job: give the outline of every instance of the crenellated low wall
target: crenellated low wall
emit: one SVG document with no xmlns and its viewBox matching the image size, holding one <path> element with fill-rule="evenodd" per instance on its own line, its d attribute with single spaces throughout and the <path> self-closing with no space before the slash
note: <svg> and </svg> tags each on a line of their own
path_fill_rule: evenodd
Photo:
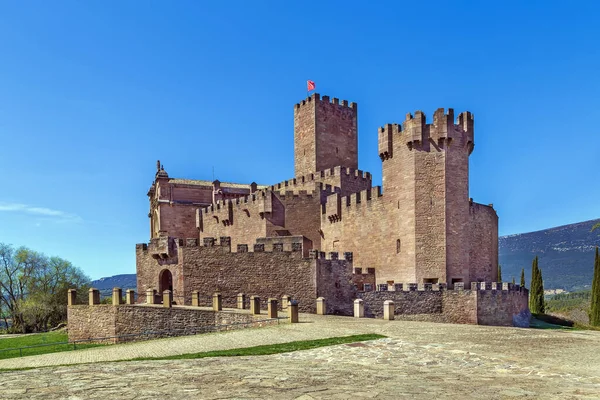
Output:
<svg viewBox="0 0 600 400">
<path fill-rule="evenodd" d="M 204 238 L 201 246 L 196 239 L 184 240 L 172 238 L 154 238 L 149 245 L 143 244 L 136 247 L 137 261 L 138 303 L 146 302 L 145 294 L 148 289 L 164 290 L 160 285 L 160 275 L 167 270 L 172 274 L 174 297 L 178 305 L 191 304 L 193 291 L 198 291 L 204 296 L 209 296 L 218 291 L 222 294 L 224 307 L 236 307 L 238 292 L 260 297 L 264 308 L 269 297 L 280 298 L 286 294 L 298 301 L 301 312 L 316 313 L 315 298 L 323 296 L 330 298 L 330 313 L 341 314 L 351 311 L 351 303 L 355 296 L 355 291 L 352 285 L 352 254 L 333 252 L 327 253 L 305 248 L 306 238 L 301 236 L 288 236 L 277 238 L 259 238 L 253 245 L 239 244 L 236 253 L 232 251 L 230 237 Z"/>
<path fill-rule="evenodd" d="M 98 338 L 112 338 L 101 342 L 116 343 L 142 339 L 138 336 L 147 333 L 152 333 L 151 338 L 188 335 L 198 333 L 247 328 L 269 325 L 278 323 L 278 319 L 268 319 L 266 315 L 253 315 L 247 310 L 231 310 L 215 311 L 196 307 L 176 306 L 169 308 L 158 305 L 76 305 L 68 307 L 68 333 L 69 341 L 93 339 Z"/>
<path fill-rule="evenodd" d="M 470 290 L 465 290 L 461 284 L 450 290 L 444 285 L 419 285 L 415 284 L 397 285 L 393 291 L 382 290 L 358 293 L 358 297 L 364 301 L 364 312 L 366 317 L 383 317 L 383 303 L 387 300 L 393 300 L 395 309 L 395 319 L 419 321 L 506 326 L 529 327 L 528 290 L 509 283 L 473 282 Z"/>
</svg>

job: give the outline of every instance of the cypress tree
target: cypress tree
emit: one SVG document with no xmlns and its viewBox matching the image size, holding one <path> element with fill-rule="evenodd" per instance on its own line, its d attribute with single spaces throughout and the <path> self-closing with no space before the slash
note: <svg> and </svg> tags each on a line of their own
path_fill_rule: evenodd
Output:
<svg viewBox="0 0 600 400">
<path fill-rule="evenodd" d="M 512 282 L 514 286 L 515 284 L 515 278 L 513 275 Z"/>
<path fill-rule="evenodd" d="M 600 326 L 600 259 L 598 247 L 596 245 L 594 272 L 592 284 L 591 302 L 591 306 L 589 318 L 590 325 L 595 326 Z"/>
<path fill-rule="evenodd" d="M 497 281 L 500 282 L 502 282 L 502 271 L 500 263 L 498 266 L 498 277 Z"/>
<path fill-rule="evenodd" d="M 538 265 L 538 257 L 536 256 L 532 264 L 532 275 L 529 294 L 529 303 L 530 311 L 535 314 L 543 314 L 545 311 L 545 306 L 544 293 L 542 273 Z"/>
<path fill-rule="evenodd" d="M 525 273 L 524 268 L 522 268 L 520 281 L 520 285 L 521 287 L 525 287 Z"/>
<path fill-rule="evenodd" d="M 535 290 L 535 286 L 537 282 L 537 278 L 536 275 L 537 275 L 535 259 L 534 259 L 532 264 L 531 275 L 530 285 L 529 292 L 529 307 L 531 312 L 534 313 L 537 308 L 534 303 L 535 303 L 534 297 Z"/>
<path fill-rule="evenodd" d="M 538 289 L 537 296 L 538 294 L 539 313 L 544 314 L 545 312 L 545 306 L 544 289 L 543 282 L 542 271 L 537 264 L 537 255 L 536 258 L 536 267 L 538 271 Z"/>
</svg>

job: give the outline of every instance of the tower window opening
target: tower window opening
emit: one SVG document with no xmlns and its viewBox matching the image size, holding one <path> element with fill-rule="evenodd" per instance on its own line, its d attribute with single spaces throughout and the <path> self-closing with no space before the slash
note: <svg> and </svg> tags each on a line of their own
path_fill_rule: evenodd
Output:
<svg viewBox="0 0 600 400">
<path fill-rule="evenodd" d="M 396 244 L 396 253 L 399 254 L 401 249 L 401 243 L 400 239 L 397 239 Z"/>
</svg>

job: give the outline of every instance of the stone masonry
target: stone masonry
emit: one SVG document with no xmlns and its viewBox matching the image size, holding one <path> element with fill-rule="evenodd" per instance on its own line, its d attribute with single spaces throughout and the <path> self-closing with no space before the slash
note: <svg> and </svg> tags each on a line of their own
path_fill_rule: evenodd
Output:
<svg viewBox="0 0 600 400">
<path fill-rule="evenodd" d="M 198 333 L 277 324 L 277 320 L 270 320 L 264 315 L 252 315 L 247 312 L 233 310 L 221 311 L 206 310 L 193 307 L 181 307 L 165 308 L 161 306 L 143 305 L 75 305 L 68 307 L 68 331 L 69 341 L 100 339 L 96 342 L 104 342 L 117 343 L 142 339 L 139 335 L 148 334 L 150 338 L 189 335 Z"/>
<path fill-rule="evenodd" d="M 336 253 L 325 254 L 317 251 L 304 251 L 303 244 L 306 240 L 302 237 L 287 237 L 288 242 L 274 242 L 268 239 L 260 239 L 252 248 L 240 243 L 236 252 L 232 252 L 230 237 L 221 237 L 219 241 L 207 237 L 200 246 L 195 239 L 183 240 L 165 237 L 152 239 L 149 245 L 138 245 L 136 249 L 138 290 L 138 302 L 146 302 L 145 290 L 157 288 L 159 292 L 170 289 L 177 304 L 191 304 L 192 291 L 200 291 L 204 305 L 208 305 L 213 292 L 221 293 L 224 307 L 236 307 L 238 293 L 261 297 L 261 307 L 266 309 L 268 297 L 280 298 L 286 294 L 299 302 L 300 312 L 316 312 L 315 299 L 320 296 L 331 298 L 328 307 L 329 314 L 343 314 L 348 312 L 352 300 L 356 295 L 355 288 L 351 285 L 352 275 L 352 254 L 340 255 Z M 166 274 L 172 277 L 172 290 L 160 279 Z"/>
<path fill-rule="evenodd" d="M 171 290 L 176 304 L 189 304 L 192 290 L 208 295 L 218 290 L 223 292 L 225 304 L 234 303 L 234 296 L 240 292 L 260 297 L 290 295 L 300 302 L 301 311 L 315 312 L 316 297 L 326 297 L 328 312 L 352 314 L 351 305 L 345 303 L 372 290 L 401 284 L 441 284 L 451 290 L 456 285 L 469 287 L 471 282 L 496 282 L 498 265 L 498 217 L 492 205 L 479 204 L 469 198 L 469 157 L 474 148 L 474 118 L 470 112 L 455 115 L 452 109 L 436 109 L 431 121 L 420 111 L 407 115 L 401 124 L 386 124 L 378 130 L 378 153 L 382 162 L 382 187 L 372 187 L 371 173 L 358 170 L 358 104 L 314 94 L 294 106 L 294 178 L 270 186 L 170 178 L 160 162 L 149 193 L 151 243 L 136 246 L 138 292 L 143 303 L 146 289 Z M 521 311 L 523 293 L 493 298 L 493 306 L 484 305 L 481 295 L 476 300 L 462 294 L 425 295 L 432 299 L 437 295 L 449 300 L 465 296 L 475 303 L 476 313 L 455 318 L 437 318 L 453 322 L 504 324 Z M 403 295 L 400 310 L 406 309 L 406 301 L 419 303 L 418 295 Z M 496 319 L 483 313 L 505 313 Z"/>
</svg>

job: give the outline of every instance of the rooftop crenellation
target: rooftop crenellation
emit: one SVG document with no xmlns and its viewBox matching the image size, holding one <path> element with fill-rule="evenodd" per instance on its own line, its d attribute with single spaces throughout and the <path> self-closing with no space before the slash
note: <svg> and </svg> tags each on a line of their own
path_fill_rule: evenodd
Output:
<svg viewBox="0 0 600 400">
<path fill-rule="evenodd" d="M 349 108 L 356 110 L 357 108 L 357 103 L 353 102 L 349 102 L 348 100 L 340 100 L 334 97 L 330 99 L 330 96 L 325 95 L 321 97 L 319 93 L 314 93 L 308 97 L 300 102 L 295 104 L 295 109 L 299 109 L 303 106 L 313 104 L 314 102 L 318 102 L 331 104 Z"/>
</svg>

